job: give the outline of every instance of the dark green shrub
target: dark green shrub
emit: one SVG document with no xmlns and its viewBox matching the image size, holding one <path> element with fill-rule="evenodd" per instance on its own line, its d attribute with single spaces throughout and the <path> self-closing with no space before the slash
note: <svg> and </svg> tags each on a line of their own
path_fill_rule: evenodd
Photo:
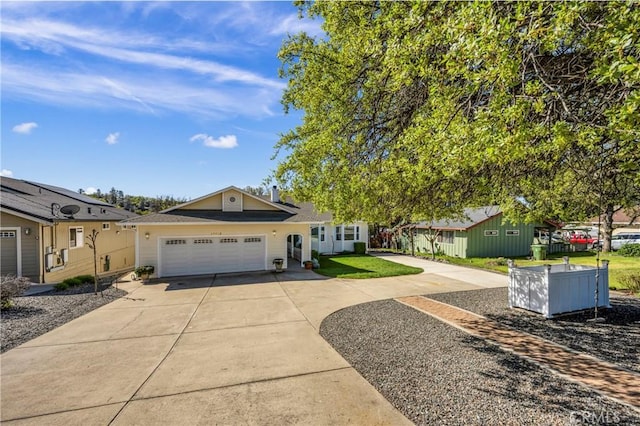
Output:
<svg viewBox="0 0 640 426">
<path fill-rule="evenodd" d="M 0 304 L 2 308 L 7 308 L 12 306 L 12 298 L 22 295 L 31 285 L 30 280 L 25 277 L 17 277 L 14 275 L 6 275 L 1 277 L 0 284 Z"/>
<path fill-rule="evenodd" d="M 311 254 L 312 259 L 319 259 L 319 252 L 316 250 L 312 250 L 312 256 Z"/>
<path fill-rule="evenodd" d="M 64 280 L 63 279 L 62 283 L 67 285 L 67 287 L 71 287 L 78 286 L 84 283 L 83 282 L 77 278 L 69 278 Z"/>
<path fill-rule="evenodd" d="M 366 250 L 366 243 L 362 242 L 354 242 L 354 252 L 357 254 L 365 254 Z"/>
<path fill-rule="evenodd" d="M 81 283 L 93 283 L 94 281 L 94 276 L 90 275 L 81 275 L 74 277 L 74 278 L 81 281 Z"/>
<path fill-rule="evenodd" d="M 628 273 L 623 275 L 619 277 L 619 282 L 625 287 L 633 293 L 640 294 L 640 273 L 635 273 L 631 272 L 633 273 Z"/>
<path fill-rule="evenodd" d="M 63 291 L 68 289 L 69 287 L 69 285 L 63 281 L 54 285 L 54 289 L 57 291 Z"/>
<path fill-rule="evenodd" d="M 625 244 L 621 246 L 622 247 L 618 250 L 618 254 L 625 257 L 640 257 L 640 244 Z"/>
</svg>

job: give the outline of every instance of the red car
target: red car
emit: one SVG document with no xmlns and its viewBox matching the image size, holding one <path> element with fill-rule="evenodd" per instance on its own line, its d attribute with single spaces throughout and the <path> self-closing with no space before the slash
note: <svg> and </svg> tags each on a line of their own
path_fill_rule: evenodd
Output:
<svg viewBox="0 0 640 426">
<path fill-rule="evenodd" d="M 581 232 L 575 232 L 569 235 L 569 244 L 585 244 L 589 247 L 595 247 L 598 243 L 598 238 L 593 237 L 587 233 Z"/>
</svg>

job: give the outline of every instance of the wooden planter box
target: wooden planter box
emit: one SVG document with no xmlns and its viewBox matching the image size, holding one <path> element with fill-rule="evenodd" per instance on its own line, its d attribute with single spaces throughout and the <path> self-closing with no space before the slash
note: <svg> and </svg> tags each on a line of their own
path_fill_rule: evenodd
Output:
<svg viewBox="0 0 640 426">
<path fill-rule="evenodd" d="M 569 264 L 567 257 L 564 264 L 517 268 L 510 260 L 509 275 L 509 306 L 522 308 L 543 314 L 547 319 L 559 314 L 595 308 L 596 267 Z M 598 272 L 598 307 L 609 308 L 608 261 L 604 261 Z"/>
</svg>

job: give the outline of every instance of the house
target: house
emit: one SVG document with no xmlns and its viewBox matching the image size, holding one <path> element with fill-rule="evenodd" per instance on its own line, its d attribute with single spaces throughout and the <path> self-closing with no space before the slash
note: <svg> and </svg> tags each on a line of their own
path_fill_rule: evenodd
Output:
<svg viewBox="0 0 640 426">
<path fill-rule="evenodd" d="M 117 225 L 120 221 L 137 215 L 84 195 L 62 188 L 39 183 L 3 177 L 0 181 L 0 223 L 1 271 L 2 275 L 12 274 L 28 277 L 32 282 L 55 283 L 74 276 L 94 273 L 94 257 L 87 238 L 94 229 L 99 233 L 96 242 L 99 276 L 132 269 L 134 265 L 135 247 L 135 232 L 126 232 Z"/>
<path fill-rule="evenodd" d="M 311 260 L 312 249 L 320 252 L 337 251 L 352 251 L 354 241 L 368 242 L 368 229 L 365 223 L 335 225 L 331 224 L 331 215 L 317 213 L 310 203 L 297 204 L 281 200 L 277 188 L 272 188 L 270 196 L 256 196 L 236 187 L 231 186 L 158 213 L 124 220 L 120 225 L 124 228 L 136 226 L 136 266 L 154 266 L 156 277 L 268 270 L 273 269 L 274 259 L 283 259 L 283 268 L 300 267 L 305 260 Z"/>
<path fill-rule="evenodd" d="M 436 237 L 436 248 L 445 255 L 464 258 L 479 257 L 510 257 L 525 256 L 529 254 L 537 230 L 552 228 L 552 224 L 536 224 L 514 223 L 504 220 L 502 212 L 498 206 L 485 206 L 485 207 L 465 209 L 462 219 L 454 219 L 431 222 L 421 222 L 408 227 L 414 232 L 413 243 L 416 251 L 431 252 L 430 238 Z M 404 237 L 403 248 L 410 249 L 410 238 Z"/>
</svg>

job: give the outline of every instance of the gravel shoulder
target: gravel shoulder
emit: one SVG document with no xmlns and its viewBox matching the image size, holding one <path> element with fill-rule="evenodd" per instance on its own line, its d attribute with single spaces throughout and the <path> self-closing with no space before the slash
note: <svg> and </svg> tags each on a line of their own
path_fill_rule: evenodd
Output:
<svg viewBox="0 0 640 426">
<path fill-rule="evenodd" d="M 13 300 L 14 304 L 11 308 L 0 310 L 0 317 L 1 324 L 0 331 L 1 353 L 20 345 L 110 302 L 128 294 L 123 290 L 112 287 L 103 288 L 103 298 L 100 294 L 94 295 L 93 283 L 58 292 L 54 291 L 28 296 L 17 297 Z"/>
<path fill-rule="evenodd" d="M 556 376 L 536 365 L 481 339 L 476 338 L 392 299 L 353 306 L 334 313 L 322 322 L 320 334 L 364 377 L 410 420 L 419 425 L 445 424 L 450 425 L 554 425 L 611 423 L 616 424 L 640 425 L 640 412 L 608 399 L 587 388 Z M 465 301 L 465 309 L 503 314 L 495 305 L 500 289 L 474 291 L 438 295 L 437 299 L 448 302 Z"/>
</svg>

